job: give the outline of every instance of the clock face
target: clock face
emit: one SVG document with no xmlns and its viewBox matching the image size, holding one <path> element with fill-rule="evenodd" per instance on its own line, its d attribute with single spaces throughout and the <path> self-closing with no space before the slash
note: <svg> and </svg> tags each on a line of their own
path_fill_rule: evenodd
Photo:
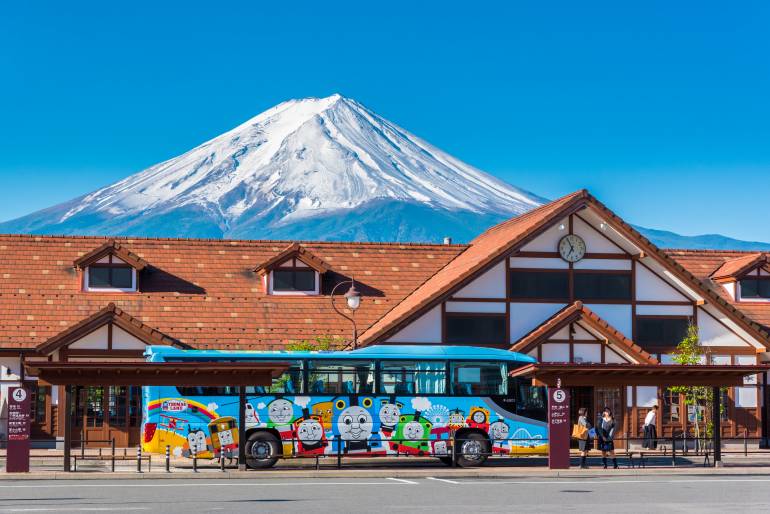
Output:
<svg viewBox="0 0 770 514">
<path fill-rule="evenodd" d="M 584 241 L 580 236 L 573 234 L 568 234 L 561 239 L 559 243 L 559 253 L 564 260 L 568 262 L 576 262 L 583 258 L 586 252 L 586 246 Z"/>
</svg>

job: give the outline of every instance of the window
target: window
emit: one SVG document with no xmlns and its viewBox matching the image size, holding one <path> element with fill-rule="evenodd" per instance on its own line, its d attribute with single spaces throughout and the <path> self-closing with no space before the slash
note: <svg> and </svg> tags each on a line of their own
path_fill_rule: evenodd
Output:
<svg viewBox="0 0 770 514">
<path fill-rule="evenodd" d="M 532 386 L 530 379 L 517 378 L 510 380 L 512 390 L 510 394 L 515 397 L 516 405 L 516 414 L 535 420 L 545 421 L 547 416 L 546 408 L 547 402 L 546 387 Z"/>
<path fill-rule="evenodd" d="M 87 280 L 86 287 L 90 290 L 135 290 L 135 270 L 130 266 L 123 264 L 93 264 L 87 267 Z"/>
<path fill-rule="evenodd" d="M 46 420 L 46 396 L 49 390 L 48 386 L 39 385 L 36 383 L 26 383 L 25 386 L 30 390 L 30 419 L 33 423 L 44 424 Z"/>
<path fill-rule="evenodd" d="M 574 286 L 575 298 L 583 300 L 631 300 L 631 273 L 578 272 L 574 274 Z"/>
<path fill-rule="evenodd" d="M 316 272 L 311 269 L 277 269 L 272 272 L 272 289 L 276 292 L 316 292 Z"/>
<path fill-rule="evenodd" d="M 303 393 L 302 367 L 301 363 L 294 363 L 280 376 L 272 379 L 272 385 L 268 387 L 260 386 L 246 386 L 246 395 L 277 394 L 294 394 Z M 181 396 L 237 396 L 240 392 L 238 386 L 185 386 L 176 388 Z"/>
<path fill-rule="evenodd" d="M 372 362 L 336 361 L 317 360 L 309 362 L 309 378 L 308 383 L 311 394 L 351 394 L 364 393 L 369 394 L 373 393 L 374 378 Z"/>
<path fill-rule="evenodd" d="M 770 279 L 763 279 L 744 279 L 740 280 L 740 299 L 765 299 L 770 300 Z"/>
<path fill-rule="evenodd" d="M 680 414 L 680 394 L 673 392 L 665 387 L 663 395 L 663 423 L 678 423 L 681 421 Z"/>
<path fill-rule="evenodd" d="M 434 362 L 426 361 L 422 362 L 410 361 L 382 361 L 380 368 L 380 394 L 406 395 L 421 394 L 444 394 L 446 387 L 446 365 L 442 362 Z"/>
<path fill-rule="evenodd" d="M 456 362 L 451 364 L 451 380 L 452 394 L 472 396 L 495 395 L 505 395 L 507 390 L 507 376 L 505 363 L 495 362 Z"/>
<path fill-rule="evenodd" d="M 689 322 L 689 318 L 636 317 L 636 342 L 645 348 L 654 347 L 670 347 L 675 346 L 683 340 L 687 333 Z"/>
<path fill-rule="evenodd" d="M 448 313 L 446 316 L 446 329 L 445 342 L 453 344 L 506 344 L 506 319 L 505 315 L 498 315 L 460 314 Z"/>
<path fill-rule="evenodd" d="M 564 271 L 511 271 L 509 276 L 510 286 L 510 294 L 511 298 L 535 299 L 548 299 L 567 300 L 569 297 L 569 283 L 568 272 Z"/>
</svg>

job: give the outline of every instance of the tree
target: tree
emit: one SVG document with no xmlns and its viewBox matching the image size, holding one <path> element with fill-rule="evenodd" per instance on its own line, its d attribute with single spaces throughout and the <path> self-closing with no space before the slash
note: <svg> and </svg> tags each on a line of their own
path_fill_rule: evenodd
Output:
<svg viewBox="0 0 770 514">
<path fill-rule="evenodd" d="M 325 335 L 323 336 L 318 336 L 313 339 L 298 340 L 290 341 L 286 346 L 286 350 L 291 351 L 329 351 L 342 349 L 344 342 L 343 338 L 337 336 Z"/>
<path fill-rule="evenodd" d="M 701 431 L 701 417 L 704 424 L 704 437 L 710 437 L 713 430 L 711 411 L 713 407 L 713 397 L 712 388 L 704 386 L 674 386 L 667 389 L 672 392 L 683 396 L 684 404 L 689 414 L 690 406 L 694 412 L 694 435 L 696 439 L 696 445 L 700 445 Z M 672 360 L 681 365 L 693 365 L 702 364 L 705 358 L 708 362 L 710 356 L 701 344 L 697 326 L 689 324 L 686 335 L 672 354 Z"/>
</svg>

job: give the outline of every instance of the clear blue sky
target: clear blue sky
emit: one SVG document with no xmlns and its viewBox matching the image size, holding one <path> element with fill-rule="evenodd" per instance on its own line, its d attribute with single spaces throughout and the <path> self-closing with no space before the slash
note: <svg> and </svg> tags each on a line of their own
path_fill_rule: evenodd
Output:
<svg viewBox="0 0 770 514">
<path fill-rule="evenodd" d="M 10 219 L 87 192 L 187 150 L 285 99 L 339 93 L 355 98 L 382 115 L 462 159 L 519 186 L 552 198 L 585 186 L 630 222 L 690 234 L 715 232 L 745 239 L 770 241 L 770 3 L 764 1 L 732 3 L 702 1 L 596 2 L 377 2 L 167 2 L 57 2 L 6 2 L 0 17 L 0 220 Z"/>
</svg>

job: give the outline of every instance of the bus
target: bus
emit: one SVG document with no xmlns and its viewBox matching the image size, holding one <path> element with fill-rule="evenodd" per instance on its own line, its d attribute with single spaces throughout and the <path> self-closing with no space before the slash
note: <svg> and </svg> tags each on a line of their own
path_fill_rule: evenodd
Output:
<svg viewBox="0 0 770 514">
<path fill-rule="evenodd" d="M 144 354 L 149 362 L 241 362 L 278 361 L 291 363 L 288 369 L 269 386 L 246 387 L 245 434 L 246 465 L 252 469 L 272 467 L 280 457 L 339 455 L 347 456 L 406 455 L 433 456 L 451 465 L 453 455 L 459 466 L 478 466 L 490 455 L 547 454 L 546 391 L 525 380 L 508 377 L 510 371 L 535 360 L 529 356 L 499 349 L 425 344 L 372 346 L 350 351 L 244 351 L 186 350 L 164 346 L 149 346 Z M 144 386 L 143 391 L 142 450 L 162 454 L 169 445 L 173 455 L 209 459 L 238 456 L 239 388 L 225 385 L 192 387 Z"/>
</svg>

